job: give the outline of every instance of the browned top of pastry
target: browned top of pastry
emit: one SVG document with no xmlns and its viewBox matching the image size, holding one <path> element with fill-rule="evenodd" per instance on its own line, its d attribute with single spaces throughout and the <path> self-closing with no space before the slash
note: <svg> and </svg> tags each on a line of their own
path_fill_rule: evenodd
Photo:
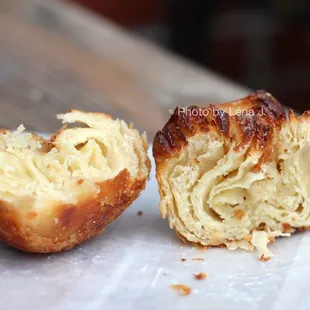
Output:
<svg viewBox="0 0 310 310">
<path fill-rule="evenodd" d="M 155 158 L 157 162 L 173 157 L 187 144 L 187 139 L 198 133 L 212 131 L 216 132 L 229 142 L 233 140 L 237 142 L 236 150 L 240 149 L 251 142 L 253 149 L 268 148 L 272 139 L 275 128 L 279 126 L 287 118 L 284 110 L 280 103 L 272 96 L 263 90 L 259 90 L 242 99 L 228 103 L 212 105 L 205 107 L 190 106 L 189 108 L 177 107 L 167 123 L 162 130 L 158 131 L 154 139 L 153 152 Z"/>
</svg>

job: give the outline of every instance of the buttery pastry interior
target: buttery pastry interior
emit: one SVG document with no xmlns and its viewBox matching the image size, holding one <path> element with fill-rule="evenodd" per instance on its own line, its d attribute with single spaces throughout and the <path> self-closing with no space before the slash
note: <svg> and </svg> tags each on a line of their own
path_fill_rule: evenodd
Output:
<svg viewBox="0 0 310 310">
<path fill-rule="evenodd" d="M 107 224 L 114 220 L 138 195 L 145 185 L 150 169 L 150 164 L 147 154 L 147 143 L 145 135 L 140 136 L 138 131 L 129 126 L 123 120 L 114 120 L 108 115 L 101 113 L 89 113 L 73 110 L 67 113 L 56 116 L 65 123 L 83 123 L 84 127 L 64 128 L 47 140 L 33 134 L 25 133 L 22 125 L 14 133 L 3 129 L 0 135 L 0 239 L 22 250 L 34 252 L 55 252 L 69 248 L 101 232 Z"/>
<path fill-rule="evenodd" d="M 177 108 L 164 128 L 155 137 L 153 149 L 156 165 L 156 170 L 161 200 L 159 208 L 163 217 L 168 217 L 170 225 L 181 239 L 203 246 L 217 246 L 224 245 L 233 250 L 239 248 L 247 250 L 257 249 L 261 259 L 268 260 L 273 254 L 267 247 L 268 243 L 273 242 L 275 237 L 288 236 L 293 232 L 310 226 L 310 114 L 306 112 L 297 118 L 291 110 L 288 118 L 281 105 L 268 93 L 259 90 L 245 98 L 234 102 L 205 108 L 191 107 L 186 110 Z"/>
</svg>

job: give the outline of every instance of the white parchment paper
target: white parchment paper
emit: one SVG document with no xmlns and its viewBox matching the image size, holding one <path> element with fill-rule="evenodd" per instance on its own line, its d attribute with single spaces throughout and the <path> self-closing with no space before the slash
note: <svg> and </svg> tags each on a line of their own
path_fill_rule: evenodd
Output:
<svg viewBox="0 0 310 310">
<path fill-rule="evenodd" d="M 204 252 L 181 243 L 169 228 L 167 221 L 162 219 L 157 209 L 159 198 L 153 169 L 147 188 L 140 197 L 119 219 L 109 226 L 103 234 L 67 252 L 50 255 L 40 255 L 21 253 L 0 242 L 0 310 L 26 310 L 41 309 L 66 310 L 133 309 L 137 310 L 152 309 L 168 310 L 175 309 L 213 309 L 264 309 L 286 310 L 310 309 L 310 232 L 298 233 L 289 238 L 278 239 L 270 248 L 275 253 L 275 257 L 267 263 L 260 262 L 255 253 L 214 248 Z M 192 293 L 187 296 L 180 296 L 168 286 L 172 284 L 184 284 L 192 288 Z M 194 278 L 193 273 L 207 272 L 209 278 L 199 281 Z M 193 261 L 192 258 L 204 258 L 204 261 Z M 139 210 L 143 210 L 143 216 L 136 216 Z M 186 262 L 182 262 L 180 258 L 187 258 Z"/>
</svg>

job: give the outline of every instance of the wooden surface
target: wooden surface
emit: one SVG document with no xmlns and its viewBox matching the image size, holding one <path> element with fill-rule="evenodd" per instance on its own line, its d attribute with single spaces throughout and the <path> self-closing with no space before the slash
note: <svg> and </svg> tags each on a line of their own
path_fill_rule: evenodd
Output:
<svg viewBox="0 0 310 310">
<path fill-rule="evenodd" d="M 246 94 L 248 90 L 233 84 L 207 71 L 189 64 L 166 52 L 127 33 L 106 21 L 77 7 L 57 1 L 31 0 L 0 0 L 0 127 L 15 128 L 22 122 L 27 129 L 43 132 L 53 132 L 61 125 L 54 115 L 70 108 L 92 111 L 102 111 L 132 122 L 140 129 L 146 130 L 151 140 L 156 131 L 162 127 L 169 117 L 169 110 L 177 105 L 206 104 L 236 99 Z"/>
</svg>

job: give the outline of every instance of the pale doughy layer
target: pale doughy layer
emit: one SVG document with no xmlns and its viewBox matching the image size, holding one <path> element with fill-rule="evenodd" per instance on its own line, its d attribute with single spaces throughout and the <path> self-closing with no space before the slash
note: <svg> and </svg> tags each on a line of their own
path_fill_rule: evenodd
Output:
<svg viewBox="0 0 310 310">
<path fill-rule="evenodd" d="M 65 123 L 85 123 L 85 128 L 78 127 L 62 130 L 56 135 L 52 144 L 39 138 L 34 138 L 31 134 L 25 133 L 22 125 L 14 132 L 7 131 L 0 135 L 0 200 L 8 203 L 19 208 L 31 209 L 46 208 L 54 202 L 69 203 L 77 203 L 81 198 L 90 196 L 99 191 L 98 183 L 115 177 L 126 168 L 133 179 L 145 178 L 148 174 L 149 168 L 146 164 L 147 160 L 147 144 L 145 135 L 141 137 L 137 130 L 130 128 L 123 120 L 113 120 L 110 116 L 100 113 L 86 113 L 78 111 L 73 111 L 57 116 Z"/>
<path fill-rule="evenodd" d="M 215 132 L 199 133 L 187 139 L 187 145 L 181 151 L 177 157 L 169 159 L 158 176 L 159 180 L 162 199 L 160 206 L 161 213 L 169 219 L 170 226 L 176 230 L 186 240 L 208 246 L 224 244 L 231 249 L 241 248 L 252 251 L 255 246 L 259 251 L 259 256 L 267 258 L 273 255 L 267 248 L 267 244 L 278 236 L 287 236 L 297 228 L 310 226 L 310 125 L 307 117 L 300 120 L 295 119 L 290 122 L 285 122 L 273 140 L 273 149 L 270 161 L 264 162 L 258 172 L 254 169 L 263 155 L 265 150 L 249 150 L 249 145 L 245 145 L 242 149 L 237 151 L 233 142 L 229 145 L 228 150 L 223 137 Z M 291 227 L 288 232 L 282 226 Z"/>
</svg>

